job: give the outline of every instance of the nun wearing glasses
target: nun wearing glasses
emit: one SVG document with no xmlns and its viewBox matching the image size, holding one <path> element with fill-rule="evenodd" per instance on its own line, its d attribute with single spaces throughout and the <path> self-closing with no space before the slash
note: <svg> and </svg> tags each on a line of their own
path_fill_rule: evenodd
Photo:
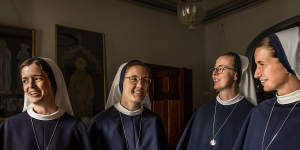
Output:
<svg viewBox="0 0 300 150">
<path fill-rule="evenodd" d="M 74 118 L 64 79 L 60 69 L 58 67 L 50 58 L 29 58 L 20 65 L 19 70 L 21 75 L 24 94 L 24 105 L 23 112 L 8 118 L 4 123 L 0 125 L 0 150 L 91 150 L 89 143 L 85 125 L 80 121 Z"/>
<path fill-rule="evenodd" d="M 256 98 L 253 79 L 250 71 L 248 58 L 244 56 L 231 52 L 228 52 L 217 58 L 215 65 L 211 70 L 214 88 L 218 93 L 216 98 L 198 109 L 193 115 L 186 127 L 176 149 L 179 150 L 232 150 L 235 141 L 246 117 L 256 102 Z"/>
<path fill-rule="evenodd" d="M 168 145 L 167 140 L 161 119 L 155 114 L 149 110 L 151 103 L 148 94 L 148 89 L 151 81 L 150 76 L 150 70 L 142 61 L 134 60 L 121 65 L 113 81 L 106 106 L 106 110 L 96 115 L 89 123 L 88 131 L 91 143 L 94 150 L 168 150 Z"/>
<path fill-rule="evenodd" d="M 276 96 L 273 98 L 265 100 L 252 110 L 246 121 L 235 145 L 235 150 L 298 150 L 300 146 L 299 138 L 300 140 L 300 121 L 299 117 L 300 113 L 300 67 L 299 63 L 300 53 L 299 47 L 300 40 L 299 27 L 294 27 L 268 36 L 262 40 L 255 50 L 254 57 L 256 65 L 256 70 L 254 76 L 255 78 L 259 79 L 264 91 L 276 91 Z"/>
</svg>

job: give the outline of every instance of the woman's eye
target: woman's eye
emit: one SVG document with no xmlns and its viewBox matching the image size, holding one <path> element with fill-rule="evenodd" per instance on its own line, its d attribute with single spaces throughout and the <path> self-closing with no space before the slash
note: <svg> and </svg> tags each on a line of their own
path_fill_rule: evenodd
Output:
<svg viewBox="0 0 300 150">
<path fill-rule="evenodd" d="M 22 80 L 22 83 L 27 83 L 29 81 L 27 80 Z"/>
<path fill-rule="evenodd" d="M 36 81 L 41 81 L 43 79 L 40 77 L 38 77 L 33 79 Z"/>
<path fill-rule="evenodd" d="M 256 65 L 261 66 L 265 65 L 263 64 L 265 63 L 259 63 Z"/>
<path fill-rule="evenodd" d="M 132 81 L 136 82 L 138 79 L 136 78 L 132 78 Z"/>
</svg>

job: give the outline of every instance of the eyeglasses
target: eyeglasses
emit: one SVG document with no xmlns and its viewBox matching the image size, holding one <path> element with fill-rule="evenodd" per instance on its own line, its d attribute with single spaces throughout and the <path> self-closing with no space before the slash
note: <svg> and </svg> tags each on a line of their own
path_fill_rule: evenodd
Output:
<svg viewBox="0 0 300 150">
<path fill-rule="evenodd" d="M 129 77 L 125 77 L 123 78 L 129 79 L 130 83 L 134 85 L 138 85 L 137 84 L 140 80 L 142 84 L 147 86 L 151 83 L 151 79 L 146 77 L 142 78 L 141 76 L 140 78 L 136 76 L 127 76 Z"/>
<path fill-rule="evenodd" d="M 211 74 L 215 72 L 215 73 L 219 74 L 224 73 L 222 72 L 226 69 L 229 69 L 235 71 L 235 69 L 233 68 L 228 67 L 224 66 L 219 66 L 215 68 L 211 68 L 209 71 Z"/>
</svg>

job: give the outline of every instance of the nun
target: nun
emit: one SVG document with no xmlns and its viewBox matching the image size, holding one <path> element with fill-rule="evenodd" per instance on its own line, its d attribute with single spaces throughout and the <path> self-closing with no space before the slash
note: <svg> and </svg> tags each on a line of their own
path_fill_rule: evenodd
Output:
<svg viewBox="0 0 300 150">
<path fill-rule="evenodd" d="M 178 144 L 176 150 L 232 150 L 235 141 L 246 117 L 256 102 L 256 98 L 253 79 L 250 71 L 248 58 L 244 56 L 231 52 L 228 52 L 217 58 L 215 65 L 211 70 L 214 88 L 218 93 L 217 97 L 198 109 L 193 115 L 188 123 Z"/>
<path fill-rule="evenodd" d="M 294 150 L 299 149 L 300 145 L 299 138 L 300 140 L 300 129 L 299 131 L 300 121 L 299 117 L 300 113 L 300 67 L 299 63 L 300 53 L 299 48 L 300 36 L 299 27 L 294 27 L 268 36 L 262 40 L 255 50 L 254 57 L 256 65 L 256 70 L 254 76 L 255 78 L 259 79 L 264 91 L 276 91 L 276 96 L 273 98 L 265 100 L 252 110 L 244 124 L 234 148 L 236 150 Z"/>
<path fill-rule="evenodd" d="M 89 143 L 85 125 L 80 121 L 74 118 L 64 79 L 61 71 L 55 63 L 55 62 L 48 58 L 29 58 L 20 65 L 19 69 L 21 76 L 24 93 L 24 103 L 23 112 L 11 117 L 7 118 L 7 120 L 0 125 L 0 150 L 91 150 Z"/>
<path fill-rule="evenodd" d="M 168 150 L 168 145 L 167 140 L 161 119 L 158 115 L 150 111 L 151 103 L 148 94 L 148 89 L 151 81 L 150 76 L 150 69 L 141 61 L 134 60 L 121 65 L 113 81 L 106 106 L 106 110 L 97 114 L 89 123 L 88 131 L 91 143 L 94 150 Z"/>
</svg>

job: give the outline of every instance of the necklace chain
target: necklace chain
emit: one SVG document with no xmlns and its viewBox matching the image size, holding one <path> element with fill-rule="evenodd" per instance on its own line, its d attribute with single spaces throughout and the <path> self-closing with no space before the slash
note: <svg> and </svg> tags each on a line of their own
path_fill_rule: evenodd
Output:
<svg viewBox="0 0 300 150">
<path fill-rule="evenodd" d="M 32 117 L 30 117 L 32 127 L 36 143 L 38 150 L 41 150 L 39 144 L 35 129 Z M 60 117 L 57 121 L 51 136 L 48 144 L 46 148 L 46 150 L 48 150 L 53 138 L 55 133 L 60 120 Z"/>
<path fill-rule="evenodd" d="M 129 150 L 129 146 L 127 138 L 126 133 L 124 126 L 123 120 L 120 111 L 119 114 L 121 122 L 123 133 L 124 135 L 127 148 L 127 150 Z M 134 149 L 135 150 L 136 150 L 138 143 L 139 145 L 141 135 L 142 123 L 142 114 L 141 112 L 139 126 L 139 130 L 138 141 L 137 141 L 135 146 Z"/>
<path fill-rule="evenodd" d="M 296 106 L 300 101 L 297 101 L 291 109 L 286 117 L 280 127 L 274 135 L 270 141 L 267 145 L 265 149 L 266 150 L 267 150 L 274 140 L 278 135 L 278 134 L 288 119 L 292 112 Z M 263 136 L 262 142 L 261 145 L 261 150 L 263 150 L 264 146 L 264 142 L 265 136 L 270 120 L 271 117 L 273 112 L 274 107 L 276 103 L 276 99 L 273 105 L 267 121 Z"/>
<path fill-rule="evenodd" d="M 213 125 L 212 136 L 213 134 L 211 141 L 212 142 L 213 142 L 215 143 L 210 145 L 214 146 L 216 144 L 215 141 L 216 136 L 220 133 L 224 126 L 231 116 L 237 106 L 237 104 L 240 102 L 237 102 L 232 110 L 229 115 L 228 115 L 223 123 L 218 130 L 216 134 L 215 133 L 215 126 L 216 114 L 217 102 L 216 100 L 214 112 Z"/>
</svg>

